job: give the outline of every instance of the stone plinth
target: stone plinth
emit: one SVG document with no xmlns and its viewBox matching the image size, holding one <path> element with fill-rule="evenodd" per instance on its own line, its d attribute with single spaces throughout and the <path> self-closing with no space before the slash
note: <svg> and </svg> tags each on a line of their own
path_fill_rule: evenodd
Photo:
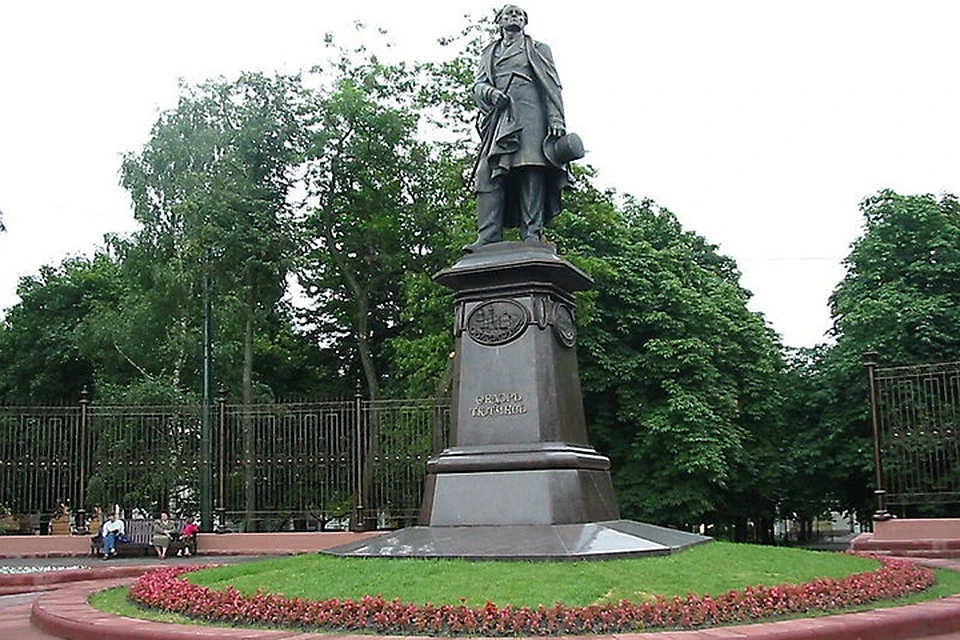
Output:
<svg viewBox="0 0 960 640">
<path fill-rule="evenodd" d="M 591 278 L 561 257 L 548 245 L 505 242 L 482 247 L 436 275 L 434 280 L 455 290 L 454 330 L 456 347 L 450 447 L 430 461 L 418 526 L 330 550 L 338 555 L 400 557 L 455 557 L 485 559 L 594 559 L 666 553 L 710 539 L 702 536 L 620 519 L 609 470 L 610 462 L 588 444 L 576 354 L 577 332 L 574 293 L 591 287 Z"/>
<path fill-rule="evenodd" d="M 432 526 L 543 525 L 611 521 L 620 518 L 609 474 L 609 460 L 588 445 L 576 355 L 577 330 L 574 291 L 587 289 L 593 282 L 586 274 L 556 255 L 550 246 L 500 242 L 477 251 L 437 275 L 434 280 L 456 291 L 454 320 L 457 354 L 455 362 L 451 446 L 430 462 L 419 524 Z"/>
</svg>

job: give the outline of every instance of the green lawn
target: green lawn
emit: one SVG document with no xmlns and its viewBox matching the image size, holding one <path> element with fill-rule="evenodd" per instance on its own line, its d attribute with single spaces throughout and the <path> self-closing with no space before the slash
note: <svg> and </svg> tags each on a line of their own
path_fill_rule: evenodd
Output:
<svg viewBox="0 0 960 640">
<path fill-rule="evenodd" d="M 807 551 L 798 549 L 713 542 L 670 555 L 645 558 L 586 562 L 479 562 L 452 560 L 364 559 L 344 558 L 317 554 L 286 557 L 219 567 L 189 574 L 190 581 L 218 589 L 230 585 L 249 595 L 258 590 L 308 599 L 355 598 L 370 594 L 415 603 L 461 603 L 479 607 L 489 601 L 499 605 L 533 606 L 554 604 L 583 605 L 627 599 L 636 601 L 658 595 L 716 594 L 749 586 L 804 582 L 819 577 L 839 577 L 879 567 L 878 561 L 845 554 Z M 90 601 L 94 606 L 108 612 L 172 622 L 190 622 L 185 618 L 168 614 L 145 614 L 125 600 L 126 588 L 99 593 Z M 960 572 L 937 571 L 938 583 L 933 589 L 901 601 L 876 605 L 885 606 L 922 601 L 960 593 Z"/>
<path fill-rule="evenodd" d="M 259 590 L 291 597 L 314 599 L 349 598 L 373 595 L 415 603 L 458 604 L 463 599 L 467 605 L 481 606 L 488 602 L 521 606 L 551 605 L 557 602 L 573 606 L 626 599 L 637 600 L 657 595 L 716 594 L 750 585 L 771 585 L 802 582 L 818 577 L 839 577 L 880 567 L 876 561 L 845 554 L 821 553 L 796 549 L 710 542 L 671 555 L 618 560 L 563 562 L 483 562 L 456 560 L 345 558 L 318 554 L 288 557 L 222 567 L 191 574 L 190 581 L 218 589 L 230 584 L 247 595 Z"/>
</svg>

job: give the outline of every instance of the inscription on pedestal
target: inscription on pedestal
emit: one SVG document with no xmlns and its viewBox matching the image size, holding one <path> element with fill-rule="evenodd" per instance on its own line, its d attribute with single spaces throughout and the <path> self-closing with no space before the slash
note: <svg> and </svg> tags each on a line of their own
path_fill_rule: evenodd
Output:
<svg viewBox="0 0 960 640">
<path fill-rule="evenodd" d="M 517 338 L 523 333 L 528 321 L 526 309 L 520 304 L 511 300 L 493 300 L 479 305 L 472 311 L 467 319 L 467 331 L 471 338 L 479 344 L 490 346 L 505 344 Z"/>
<path fill-rule="evenodd" d="M 475 418 L 483 418 L 521 415 L 527 413 L 527 409 L 522 393 L 497 393 L 480 395 L 476 397 L 474 405 L 471 409 L 471 416 Z"/>
</svg>

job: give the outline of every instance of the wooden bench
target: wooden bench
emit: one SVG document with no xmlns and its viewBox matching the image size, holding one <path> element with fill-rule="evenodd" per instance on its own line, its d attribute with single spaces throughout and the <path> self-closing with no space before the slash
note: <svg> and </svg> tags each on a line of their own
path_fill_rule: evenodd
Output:
<svg viewBox="0 0 960 640">
<path fill-rule="evenodd" d="M 130 542 L 121 542 L 116 545 L 116 556 L 134 557 L 147 555 L 154 551 L 153 543 L 154 525 L 155 520 L 149 519 L 125 520 L 125 532 Z M 102 538 L 99 534 L 91 538 L 91 556 L 97 556 L 102 554 Z M 170 519 L 171 523 L 175 526 L 176 530 L 181 530 L 185 523 L 184 519 Z M 168 556 L 182 548 L 177 542 L 173 542 L 168 549 Z"/>
</svg>

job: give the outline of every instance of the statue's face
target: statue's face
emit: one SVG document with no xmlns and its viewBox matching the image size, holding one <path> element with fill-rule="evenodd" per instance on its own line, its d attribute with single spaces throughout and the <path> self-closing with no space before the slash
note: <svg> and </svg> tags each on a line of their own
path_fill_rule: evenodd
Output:
<svg viewBox="0 0 960 640">
<path fill-rule="evenodd" d="M 506 5 L 500 12 L 498 18 L 498 24 L 502 30 L 522 31 L 526 25 L 526 20 L 525 13 L 521 8 L 514 5 Z"/>
</svg>

